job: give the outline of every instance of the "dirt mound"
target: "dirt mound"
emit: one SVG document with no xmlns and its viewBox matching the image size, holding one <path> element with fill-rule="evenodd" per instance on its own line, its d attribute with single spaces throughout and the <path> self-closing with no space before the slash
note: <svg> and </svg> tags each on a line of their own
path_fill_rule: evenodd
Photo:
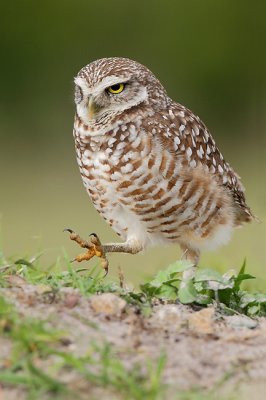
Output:
<svg viewBox="0 0 266 400">
<path fill-rule="evenodd" d="M 160 390 L 164 386 L 162 398 L 170 399 L 193 398 L 180 396 L 195 389 L 226 396 L 240 386 L 239 392 L 242 399 L 251 398 L 250 390 L 256 390 L 256 399 L 265 398 L 266 378 L 266 318 L 252 319 L 242 315 L 222 316 L 219 311 L 213 307 L 202 308 L 177 304 L 165 304 L 155 301 L 149 316 L 145 316 L 135 307 L 113 293 L 94 295 L 88 298 L 81 296 L 79 292 L 71 288 L 64 288 L 54 293 L 44 286 L 29 285 L 22 280 L 12 281 L 12 287 L 0 289 L 0 296 L 13 306 L 13 317 L 6 316 L 2 318 L 2 328 L 0 352 L 0 372 L 12 367 L 14 355 L 20 339 L 15 333 L 18 326 L 28 326 L 22 321 L 30 321 L 28 331 L 24 335 L 28 335 L 28 343 L 34 331 L 33 322 L 45 324 L 47 337 L 44 341 L 44 346 L 39 350 L 41 338 L 32 338 L 32 350 L 29 344 L 28 352 L 33 354 L 34 365 L 53 380 L 58 380 L 76 393 L 78 398 L 91 398 L 98 397 L 100 393 L 102 399 L 139 398 L 134 393 L 126 396 L 127 389 L 121 394 L 118 387 L 108 384 L 102 385 L 88 378 L 85 371 L 91 371 L 89 360 L 78 368 L 73 360 L 83 360 L 84 355 L 90 354 L 91 360 L 95 361 L 91 374 L 96 376 L 103 363 L 99 348 L 107 345 L 116 361 L 129 375 L 133 374 L 131 366 L 137 366 L 139 375 L 147 376 L 151 363 L 158 366 L 163 358 L 164 365 L 158 389 L 145 398 L 161 398 Z M 0 393 L 0 399 L 27 398 L 27 384 L 16 386 L 4 379 Z M 56 332 L 62 333 L 49 342 L 49 332 Z M 28 356 L 26 348 L 19 353 L 18 359 Z M 65 364 L 60 359 L 63 353 L 71 357 L 72 363 L 64 357 Z M 47 394 L 37 398 L 56 398 Z M 20 367 L 14 374 L 20 372 Z M 47 352 L 47 348 L 54 349 Z M 213 395 L 211 399 L 218 398 Z"/>
</svg>

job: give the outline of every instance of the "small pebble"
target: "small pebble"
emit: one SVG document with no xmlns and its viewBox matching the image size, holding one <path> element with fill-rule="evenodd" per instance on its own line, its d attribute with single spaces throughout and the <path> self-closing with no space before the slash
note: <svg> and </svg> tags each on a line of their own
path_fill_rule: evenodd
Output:
<svg viewBox="0 0 266 400">
<path fill-rule="evenodd" d="M 126 301 L 118 296 L 112 293 L 106 293 L 102 294 L 96 295 L 91 296 L 90 301 L 90 305 L 94 312 L 98 313 L 102 313 L 108 315 L 121 315 L 122 311 L 125 309 L 126 305 Z"/>
</svg>

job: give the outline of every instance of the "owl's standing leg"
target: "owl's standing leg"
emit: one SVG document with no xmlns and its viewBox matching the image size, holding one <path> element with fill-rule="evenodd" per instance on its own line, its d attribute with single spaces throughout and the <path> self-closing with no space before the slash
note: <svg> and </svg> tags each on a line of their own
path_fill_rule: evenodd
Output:
<svg viewBox="0 0 266 400">
<path fill-rule="evenodd" d="M 183 274 L 182 279 L 181 286 L 186 284 L 186 282 L 194 277 L 195 277 L 196 272 L 198 263 L 199 261 L 200 254 L 199 250 L 197 250 L 189 248 L 185 245 L 181 245 L 180 247 L 184 252 L 184 258 L 187 260 L 192 262 L 193 264 L 194 265 L 190 268 L 184 271 Z"/>
<path fill-rule="evenodd" d="M 104 253 L 119 252 L 134 254 L 138 253 L 143 250 L 143 248 L 141 244 L 136 240 L 132 240 L 134 239 L 130 240 L 126 241 L 128 242 L 120 243 L 110 243 L 102 245 L 102 246 Z"/>
<path fill-rule="evenodd" d="M 79 255 L 75 257 L 72 261 L 80 262 L 85 260 L 89 260 L 95 256 L 99 257 L 101 261 L 102 266 L 105 270 L 107 275 L 109 265 L 108 261 L 106 257 L 106 253 L 116 252 L 120 252 L 132 254 L 135 254 L 139 252 L 143 249 L 142 245 L 136 240 L 129 240 L 124 243 L 115 243 L 101 244 L 100 240 L 96 234 L 92 233 L 89 241 L 84 240 L 77 234 L 71 229 L 67 229 L 63 230 L 70 233 L 70 239 L 74 241 L 79 244 L 82 248 L 86 248 L 87 252 Z"/>
</svg>

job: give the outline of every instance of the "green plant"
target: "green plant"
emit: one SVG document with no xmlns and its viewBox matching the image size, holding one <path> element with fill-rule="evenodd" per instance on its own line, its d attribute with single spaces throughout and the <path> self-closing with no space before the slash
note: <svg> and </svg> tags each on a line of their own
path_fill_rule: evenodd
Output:
<svg viewBox="0 0 266 400">
<path fill-rule="evenodd" d="M 246 314 L 250 316 L 266 316 L 266 295 L 259 293 L 250 293 L 241 289 L 241 285 L 243 281 L 256 278 L 245 272 L 246 266 L 246 262 L 244 262 L 238 274 L 232 270 L 222 275 L 217 271 L 207 268 L 198 270 L 194 278 L 188 280 L 180 285 L 182 278 L 181 273 L 193 266 L 185 261 L 179 261 L 170 265 L 165 271 L 159 271 L 151 281 L 141 286 L 142 293 L 149 299 L 156 297 L 162 299 L 170 301 L 174 301 L 178 300 L 182 303 L 186 304 L 191 303 L 196 303 L 204 306 L 216 302 L 227 312 L 237 312 Z"/>
</svg>

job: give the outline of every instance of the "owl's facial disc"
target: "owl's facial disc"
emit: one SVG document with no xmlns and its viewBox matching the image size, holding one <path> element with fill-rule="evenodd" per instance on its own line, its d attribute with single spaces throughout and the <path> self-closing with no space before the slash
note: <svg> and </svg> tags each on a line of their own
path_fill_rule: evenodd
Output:
<svg viewBox="0 0 266 400">
<path fill-rule="evenodd" d="M 84 78 L 78 77 L 75 80 L 76 87 L 75 92 L 75 100 L 78 115 L 88 124 L 95 122 L 104 116 L 111 117 L 120 114 L 125 110 L 144 102 L 148 97 L 146 86 L 133 77 L 121 76 L 113 76 L 115 75 L 106 77 L 99 83 L 92 85 Z"/>
</svg>

